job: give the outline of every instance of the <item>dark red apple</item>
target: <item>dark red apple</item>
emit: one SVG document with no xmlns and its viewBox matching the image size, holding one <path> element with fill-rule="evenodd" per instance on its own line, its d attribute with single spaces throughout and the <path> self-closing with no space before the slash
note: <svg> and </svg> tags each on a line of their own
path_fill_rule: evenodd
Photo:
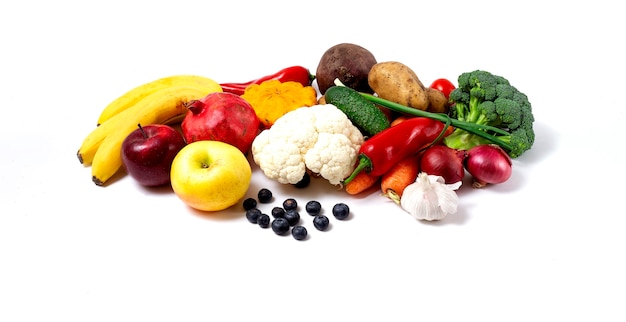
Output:
<svg viewBox="0 0 626 322">
<path fill-rule="evenodd" d="M 221 141 L 232 145 L 238 148 L 245 154 L 250 150 L 253 141 L 261 129 L 261 124 L 253 108 L 246 100 L 235 94 L 224 92 L 214 92 L 199 100 L 191 102 L 188 106 L 188 111 L 182 122 L 181 127 L 183 135 L 187 143 L 203 140 L 208 140 Z"/>
<path fill-rule="evenodd" d="M 152 187 L 165 185 L 170 183 L 170 172 L 173 159 L 177 154 L 186 144 L 184 139 L 180 132 L 168 125 L 158 124 L 154 124 L 143 126 L 139 124 L 137 129 L 130 133 L 123 142 L 121 151 L 123 163 L 127 173 L 142 185 Z"/>
</svg>

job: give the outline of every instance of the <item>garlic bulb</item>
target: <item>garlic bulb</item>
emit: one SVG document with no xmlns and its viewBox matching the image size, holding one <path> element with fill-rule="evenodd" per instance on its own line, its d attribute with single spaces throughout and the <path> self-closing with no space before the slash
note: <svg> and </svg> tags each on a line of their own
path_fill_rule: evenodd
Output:
<svg viewBox="0 0 626 322">
<path fill-rule="evenodd" d="M 445 184 L 445 180 L 441 176 L 429 175 L 422 171 L 418 176 L 415 182 L 406 187 L 402 195 L 400 202 L 403 209 L 419 220 L 426 220 L 430 221 L 442 219 L 449 214 L 457 213 L 458 197 L 455 191 L 462 185 L 461 181 L 451 184 Z"/>
</svg>

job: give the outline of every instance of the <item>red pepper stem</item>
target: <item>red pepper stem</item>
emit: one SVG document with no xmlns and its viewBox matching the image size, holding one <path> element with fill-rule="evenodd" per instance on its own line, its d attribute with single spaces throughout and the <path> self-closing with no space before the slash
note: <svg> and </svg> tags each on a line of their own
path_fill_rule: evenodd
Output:
<svg viewBox="0 0 626 322">
<path fill-rule="evenodd" d="M 362 171 L 369 168 L 371 171 L 372 164 L 371 160 L 365 155 L 360 153 L 359 158 L 359 162 L 357 166 L 349 177 L 343 180 L 342 184 L 347 184 L 350 182 Z"/>
</svg>

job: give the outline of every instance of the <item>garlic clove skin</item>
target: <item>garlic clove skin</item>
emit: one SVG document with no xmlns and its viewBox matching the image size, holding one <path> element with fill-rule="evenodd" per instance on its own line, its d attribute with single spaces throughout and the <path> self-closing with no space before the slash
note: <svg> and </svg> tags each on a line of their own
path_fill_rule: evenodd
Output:
<svg viewBox="0 0 626 322">
<path fill-rule="evenodd" d="M 418 220 L 424 220 L 431 221 L 440 220 L 446 217 L 447 215 L 456 213 L 458 204 L 458 196 L 455 191 L 462 185 L 461 181 L 451 184 L 445 184 L 444 178 L 440 176 L 429 175 L 422 171 L 418 176 L 415 182 L 406 187 L 400 201 L 402 208 Z"/>
</svg>

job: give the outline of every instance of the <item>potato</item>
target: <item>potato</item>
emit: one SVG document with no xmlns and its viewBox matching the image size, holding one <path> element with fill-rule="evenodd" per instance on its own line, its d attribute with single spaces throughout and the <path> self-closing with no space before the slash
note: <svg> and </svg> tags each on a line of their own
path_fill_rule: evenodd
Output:
<svg viewBox="0 0 626 322">
<path fill-rule="evenodd" d="M 369 85 L 379 97 L 386 99 L 390 101 L 410 107 L 422 110 L 427 110 L 429 103 L 428 97 L 426 89 L 414 71 L 404 64 L 394 61 L 381 62 L 374 65 L 370 70 L 368 77 L 368 81 Z"/>
<path fill-rule="evenodd" d="M 323 54 L 317 67 L 316 73 L 315 77 L 321 94 L 325 93 L 327 89 L 335 85 L 334 82 L 337 78 L 346 86 L 362 92 L 373 93 L 368 83 L 368 75 L 371 68 L 377 62 L 373 54 L 368 50 L 360 46 L 349 43 L 341 43 L 331 47 Z"/>
<path fill-rule="evenodd" d="M 442 92 L 436 89 L 432 88 L 425 88 L 428 96 L 429 104 L 427 111 L 435 113 L 443 113 L 447 114 L 449 111 L 449 101 Z"/>
</svg>

